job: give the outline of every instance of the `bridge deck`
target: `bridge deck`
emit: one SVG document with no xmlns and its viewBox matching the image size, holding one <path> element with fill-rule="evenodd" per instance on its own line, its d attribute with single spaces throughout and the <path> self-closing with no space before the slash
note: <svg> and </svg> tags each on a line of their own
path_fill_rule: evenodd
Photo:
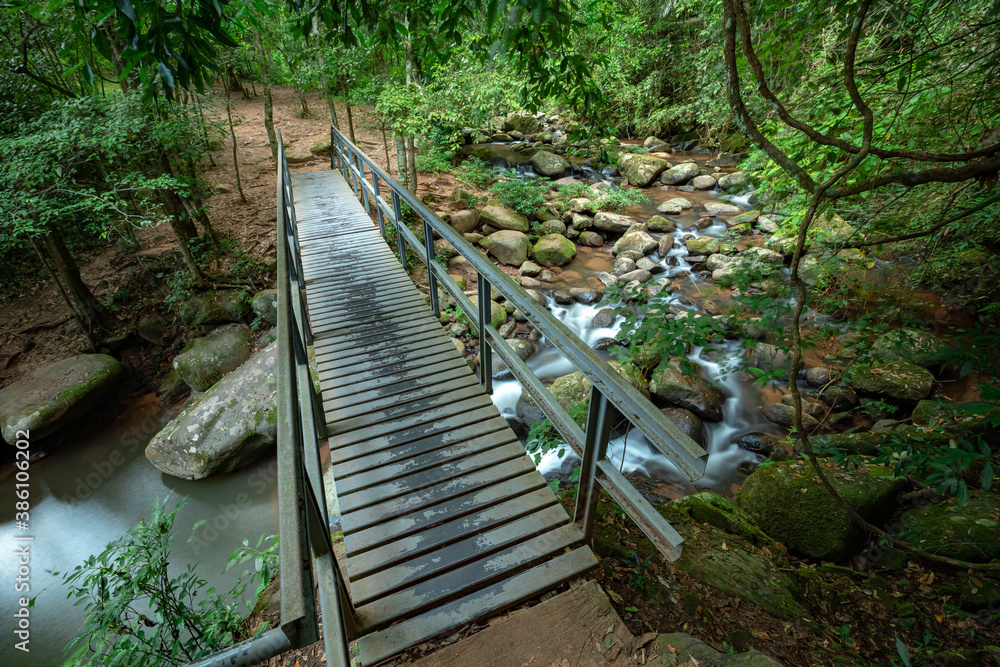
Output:
<svg viewBox="0 0 1000 667">
<path fill-rule="evenodd" d="M 419 643 L 540 594 L 595 565 L 597 561 L 543 479 L 395 257 L 339 172 L 327 171 L 292 175 L 309 317 L 313 333 L 333 469 L 345 536 L 346 568 L 359 633 L 362 665 L 371 665 Z"/>
</svg>

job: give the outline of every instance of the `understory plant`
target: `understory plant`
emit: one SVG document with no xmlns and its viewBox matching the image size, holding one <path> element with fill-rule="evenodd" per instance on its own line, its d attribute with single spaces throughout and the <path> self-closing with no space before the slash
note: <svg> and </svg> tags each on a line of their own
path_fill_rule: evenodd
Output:
<svg viewBox="0 0 1000 667">
<path fill-rule="evenodd" d="M 200 576 L 195 565 L 188 564 L 182 571 L 175 565 L 172 547 L 174 522 L 183 500 L 168 509 L 169 496 L 154 503 L 151 518 L 134 526 L 122 537 L 108 544 L 104 551 L 62 575 L 62 582 L 77 605 L 83 605 L 88 615 L 78 634 L 66 647 L 67 665 L 78 666 L 117 665 L 144 667 L 174 666 L 186 664 L 247 638 L 244 620 L 256 600 L 278 569 L 277 537 L 261 537 L 253 547 L 246 539 L 228 559 L 225 571 L 253 561 L 253 569 L 240 572 L 234 588 L 227 592 L 219 592 Z M 247 589 L 256 583 L 255 594 L 243 603 Z"/>
<path fill-rule="evenodd" d="M 495 183 L 490 189 L 490 193 L 497 197 L 504 206 L 512 209 L 523 215 L 533 215 L 546 201 L 546 195 L 548 191 L 548 181 L 528 179 L 508 178 Z"/>
</svg>

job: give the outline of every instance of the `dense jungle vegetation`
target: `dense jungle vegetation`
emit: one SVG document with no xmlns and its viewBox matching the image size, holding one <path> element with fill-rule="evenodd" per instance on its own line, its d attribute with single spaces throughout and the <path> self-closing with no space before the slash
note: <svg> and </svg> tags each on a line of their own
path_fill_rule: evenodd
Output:
<svg viewBox="0 0 1000 667">
<path fill-rule="evenodd" d="M 751 348 L 739 370 L 788 394 L 784 416 L 786 455 L 762 457 L 756 478 L 814 476 L 825 494 L 820 514 L 837 514 L 864 536 L 867 552 L 817 552 L 754 526 L 728 538 L 774 554 L 771 567 L 790 570 L 789 555 L 840 564 L 799 568 L 837 577 L 885 603 L 867 627 L 842 622 L 834 586 L 800 575 L 801 589 L 820 601 L 822 664 L 996 665 L 1000 556 L 996 478 L 1000 396 L 1000 0 L 759 0 L 509 0 L 321 0 L 317 2 L 257 0 L 5 0 L 0 6 L 0 310 L 5 311 L 0 370 L 17 369 L 42 335 L 22 313 L 39 284 L 51 286 L 74 333 L 69 353 L 116 351 L 150 313 L 174 321 L 186 299 L 209 290 L 271 287 L 274 246 L 243 247 L 232 229 L 247 204 L 237 101 L 258 100 L 272 160 L 277 158 L 274 89 L 293 89 L 297 118 L 328 117 L 337 128 L 379 159 L 399 181 L 422 196 L 438 177 L 460 185 L 451 199 L 473 208 L 494 202 L 531 219 L 531 241 L 551 233 L 542 210 L 563 221 L 634 211 L 659 182 L 634 175 L 637 162 L 653 170 L 669 151 L 706 155 L 744 176 L 712 191 L 743 196 L 755 215 L 729 218 L 727 235 L 695 252 L 731 298 L 726 311 L 663 317 L 667 302 L 633 283 L 608 285 L 603 302 L 625 318 L 614 358 L 646 382 L 676 365 L 691 376 L 687 354 L 729 337 Z M 490 165 L 474 145 L 523 140 L 534 151 L 561 144 L 564 158 L 622 180 L 602 194 L 578 183 L 562 187 L 516 179 Z M 862 508 L 843 490 L 843 479 L 875 468 L 907 478 L 884 513 Z M 975 525 L 936 543 L 931 526 L 889 520 L 918 495 Z M 102 651 L 131 651 L 131 632 L 106 608 L 92 635 L 118 628 L 106 644 L 77 643 L 77 664 L 101 664 Z M 644 614 L 655 587 L 648 559 L 605 534 L 609 555 L 627 566 Z M 216 619 L 204 644 L 182 646 L 188 659 L 234 642 L 244 630 L 235 603 Z M 225 212 L 216 209 L 215 164 L 231 167 L 238 196 Z M 174 638 L 159 633 L 155 650 L 126 664 L 179 664 Z M 560 438 L 544 419 L 529 426 L 528 446 L 540 452 L 561 448 Z M 731 527 L 767 503 L 746 493 L 746 503 L 711 509 Z M 97 257 L 111 266 L 100 292 L 82 276 Z M 848 416 L 828 428 L 814 408 L 819 397 Z M 170 543 L 144 528 L 117 546 L 154 541 L 165 555 Z M 690 506 L 680 506 L 671 521 L 712 523 Z M 951 587 L 941 600 L 930 586 L 938 572 Z M 130 283 L 114 275 L 135 264 L 143 275 Z M 174 514 L 158 506 L 155 517 L 169 532 Z M 556 117 L 560 138 L 540 129 Z M 248 546 L 232 559 L 241 563 L 255 554 Z M 909 565 L 888 568 L 887 553 Z M 518 123 L 543 118 L 531 132 Z M 329 143 L 312 147 L 328 160 Z"/>
</svg>

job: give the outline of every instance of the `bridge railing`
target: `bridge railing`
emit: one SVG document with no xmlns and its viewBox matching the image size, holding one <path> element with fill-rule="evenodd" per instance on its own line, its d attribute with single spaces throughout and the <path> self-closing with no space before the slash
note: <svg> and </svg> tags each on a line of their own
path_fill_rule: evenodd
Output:
<svg viewBox="0 0 1000 667">
<path fill-rule="evenodd" d="M 325 438 L 321 404 L 310 375 L 307 347 L 312 341 L 304 299 L 297 226 L 291 180 L 280 131 L 278 137 L 277 198 L 278 293 L 277 374 L 277 437 L 280 588 L 281 593 L 280 626 L 196 662 L 189 667 L 234 667 L 256 665 L 280 653 L 312 644 L 320 638 L 315 593 L 318 589 L 328 665 L 350 667 L 347 627 L 353 612 L 344 581 L 336 564 L 331 538 L 318 443 Z"/>
<path fill-rule="evenodd" d="M 438 289 L 439 284 L 469 316 L 480 337 L 481 380 L 487 391 L 492 392 L 492 355 L 497 353 L 582 461 L 575 517 L 586 539 L 591 539 L 600 485 L 629 515 L 668 560 L 677 559 L 683 539 L 607 458 L 614 408 L 644 434 L 649 442 L 692 480 L 702 477 L 708 454 L 571 331 L 461 235 L 426 207 L 415 195 L 400 184 L 336 129 L 331 127 L 331 167 L 340 170 L 370 214 L 374 214 L 384 237 L 387 221 L 395 227 L 400 258 L 405 267 L 407 243 L 427 268 L 431 308 L 439 316 Z M 495 288 L 592 383 L 586 429 L 582 430 L 491 324 L 490 288 Z M 447 241 L 477 272 L 478 307 L 473 303 L 435 260 L 433 245 L 435 235 Z M 424 227 L 422 243 L 403 221 L 404 204 L 418 216 Z"/>
</svg>

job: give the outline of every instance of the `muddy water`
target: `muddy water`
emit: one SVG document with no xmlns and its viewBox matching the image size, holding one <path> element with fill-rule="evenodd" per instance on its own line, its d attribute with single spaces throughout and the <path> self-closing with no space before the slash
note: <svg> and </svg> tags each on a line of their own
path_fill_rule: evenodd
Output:
<svg viewBox="0 0 1000 667">
<path fill-rule="evenodd" d="M 53 571 L 64 572 L 103 550 L 107 544 L 150 515 L 153 502 L 172 493 L 172 501 L 188 498 L 174 524 L 176 530 L 170 563 L 174 575 L 190 564 L 200 563 L 198 573 L 219 590 L 229 590 L 236 581 L 235 571 L 222 575 L 227 558 L 245 538 L 255 543 L 258 537 L 277 533 L 276 466 L 273 456 L 241 472 L 198 481 L 186 481 L 163 475 L 145 459 L 144 448 L 150 439 L 179 409 L 162 410 L 153 396 L 130 407 L 122 416 L 96 433 L 66 444 L 47 457 L 31 464 L 30 530 L 24 534 L 14 526 L 13 501 L 0 504 L 0 544 L 13 545 L 15 535 L 31 535 L 30 592 L 15 593 L 16 562 L 5 550 L 0 562 L 0 610 L 14 610 L 17 597 L 24 595 L 37 598 L 31 613 L 30 655 L 13 649 L 10 636 L 0 644 L 0 665 L 30 665 L 34 667 L 54 667 L 63 663 L 62 649 L 75 634 L 86 616 L 82 607 L 74 607 Z M 14 499 L 14 480 L 11 474 L 0 480 L 0 498 Z M 208 520 L 188 542 L 192 526 L 201 519 Z"/>
<path fill-rule="evenodd" d="M 735 370 L 743 350 L 736 342 L 730 341 L 711 350 L 695 349 L 689 357 L 727 394 L 721 423 L 706 422 L 706 448 L 709 458 L 705 477 L 692 484 L 661 454 L 653 449 L 637 429 L 616 434 L 609 447 L 609 458 L 626 473 L 639 471 L 655 479 L 675 484 L 687 491 L 703 487 L 729 493 L 742 479 L 736 469 L 741 462 L 756 460 L 756 455 L 733 444 L 739 437 L 750 432 L 781 433 L 782 429 L 763 418 L 760 407 L 776 398 L 765 396 L 771 390 L 754 385 L 746 375 Z M 698 229 L 698 223 L 706 214 L 703 205 L 707 201 L 729 202 L 746 209 L 746 201 L 714 191 L 690 191 L 674 186 L 656 186 L 642 190 L 651 203 L 632 207 L 626 213 L 644 221 L 656 213 L 656 207 L 668 199 L 682 197 L 692 202 L 692 208 L 670 218 L 678 223 L 674 246 L 663 256 L 655 253 L 650 257 L 664 268 L 659 275 L 671 278 L 667 302 L 677 310 L 698 310 L 698 304 L 707 298 L 722 303 L 731 297 L 729 293 L 702 279 L 692 271 L 684 241 L 693 236 L 723 237 L 728 229 L 722 217 L 715 217 L 710 225 Z M 577 257 L 569 264 L 553 271 L 553 279 L 549 284 L 553 290 L 566 290 L 572 287 L 603 288 L 596 274 L 613 269 L 614 258 L 609 244 L 599 248 L 578 247 Z M 595 328 L 591 322 L 600 308 L 578 304 L 567 306 L 559 305 L 549 296 L 550 311 L 591 347 L 601 338 L 614 337 L 621 325 L 621 318 L 609 328 Z M 543 340 L 538 354 L 526 363 L 542 379 L 548 382 L 577 369 L 554 347 Z M 500 144 L 487 145 L 497 157 L 496 164 L 505 165 L 520 177 L 538 177 L 525 165 L 526 157 Z M 495 382 L 494 402 L 505 415 L 513 416 L 521 388 L 515 380 Z M 590 182 L 612 180 L 591 170 L 585 172 L 578 163 L 574 165 L 574 176 Z M 690 159 L 705 161 L 709 156 L 675 153 L 670 160 L 675 164 Z M 541 469 L 546 470 L 559 466 L 560 459 L 553 454 L 542 460 Z"/>
</svg>

